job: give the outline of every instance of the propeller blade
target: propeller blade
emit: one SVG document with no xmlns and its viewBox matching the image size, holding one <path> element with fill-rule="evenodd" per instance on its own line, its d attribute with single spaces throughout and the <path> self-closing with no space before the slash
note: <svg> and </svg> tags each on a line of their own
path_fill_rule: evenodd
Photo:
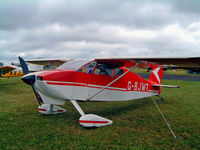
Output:
<svg viewBox="0 0 200 150">
<path fill-rule="evenodd" d="M 28 74 L 24 76 L 21 78 L 26 84 L 27 84 L 31 86 L 33 90 L 37 100 L 39 104 L 40 106 L 41 104 L 40 97 L 38 95 L 34 87 L 34 84 L 36 80 L 36 78 L 34 74 Z"/>
<path fill-rule="evenodd" d="M 18 59 L 19 57 L 20 64 L 22 68 L 24 74 L 28 74 L 29 72 L 29 71 L 28 67 L 23 58 L 19 56 Z"/>
<path fill-rule="evenodd" d="M 31 85 L 33 90 L 37 100 L 40 106 L 41 106 L 40 98 L 39 97 L 32 83 Z"/>
</svg>

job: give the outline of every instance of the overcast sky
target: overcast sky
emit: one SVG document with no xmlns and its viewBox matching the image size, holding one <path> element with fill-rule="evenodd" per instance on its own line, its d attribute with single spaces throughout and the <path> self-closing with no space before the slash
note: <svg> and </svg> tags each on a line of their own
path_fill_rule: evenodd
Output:
<svg viewBox="0 0 200 150">
<path fill-rule="evenodd" d="M 200 0 L 0 0 L 0 61 L 16 61 L 18 55 L 28 58 L 59 58 L 57 57 L 78 58 L 102 57 L 113 56 L 200 56 Z"/>
</svg>

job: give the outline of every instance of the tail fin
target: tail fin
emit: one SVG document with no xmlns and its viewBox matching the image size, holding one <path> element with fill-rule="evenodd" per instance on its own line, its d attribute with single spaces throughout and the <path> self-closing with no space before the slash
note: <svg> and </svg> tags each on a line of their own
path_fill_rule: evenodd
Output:
<svg viewBox="0 0 200 150">
<path fill-rule="evenodd" d="M 149 82 L 152 86 L 155 85 L 161 85 L 161 83 L 163 75 L 163 70 L 161 66 L 157 66 L 153 67 L 153 69 L 150 75 Z M 157 93 L 161 94 L 161 86 L 155 86 L 157 87 L 153 87 L 160 92 Z"/>
<path fill-rule="evenodd" d="M 161 85 L 161 81 L 163 76 L 163 70 L 161 66 L 155 66 L 157 67 L 153 67 L 152 73 L 150 75 L 149 82 L 154 89 L 159 91 L 158 94 L 161 94 L 161 87 L 176 88 L 180 88 L 180 86 L 166 85 Z"/>
<path fill-rule="evenodd" d="M 150 76 L 149 81 L 152 85 L 156 85 L 154 84 L 158 85 L 161 85 L 161 83 L 163 75 L 163 71 L 162 66 L 158 66 L 154 67 L 152 71 Z"/>
</svg>

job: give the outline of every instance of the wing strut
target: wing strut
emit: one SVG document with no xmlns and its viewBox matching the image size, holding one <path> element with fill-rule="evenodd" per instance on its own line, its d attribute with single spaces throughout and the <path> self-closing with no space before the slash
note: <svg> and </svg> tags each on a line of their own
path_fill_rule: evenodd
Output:
<svg viewBox="0 0 200 150">
<path fill-rule="evenodd" d="M 128 71 L 124 73 L 120 76 L 111 82 L 100 90 L 87 99 L 89 101 L 94 97 L 103 91 L 108 87 L 117 81 L 129 72 L 133 70 L 133 69 L 137 67 L 142 63 L 140 62 L 136 62 L 136 65 L 128 70 Z"/>
</svg>

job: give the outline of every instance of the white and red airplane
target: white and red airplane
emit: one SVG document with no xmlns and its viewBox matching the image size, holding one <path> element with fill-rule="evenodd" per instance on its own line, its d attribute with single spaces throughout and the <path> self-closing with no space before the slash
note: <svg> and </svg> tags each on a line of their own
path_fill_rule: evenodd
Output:
<svg viewBox="0 0 200 150">
<path fill-rule="evenodd" d="M 32 86 L 33 89 L 39 104 L 38 111 L 43 114 L 57 114 L 66 112 L 66 110 L 54 105 L 64 105 L 65 101 L 70 101 L 79 113 L 81 116 L 78 123 L 85 127 L 99 127 L 112 124 L 112 121 L 106 118 L 93 114 L 85 114 L 76 101 L 85 101 L 89 102 L 102 101 L 124 101 L 144 98 L 145 97 L 151 97 L 155 95 L 160 95 L 161 91 L 161 87 L 177 87 L 179 86 L 162 85 L 161 80 L 163 75 L 162 68 L 162 64 L 175 65 L 182 67 L 199 68 L 200 61 L 200 57 L 192 58 L 114 58 L 92 59 L 90 60 L 86 59 L 68 60 L 56 69 L 36 72 L 34 73 L 30 73 L 26 64 L 20 56 L 19 59 L 24 72 L 26 75 L 21 79 L 26 83 Z M 149 80 L 147 80 L 132 72 L 134 68 L 143 66 L 153 68 Z"/>
</svg>

